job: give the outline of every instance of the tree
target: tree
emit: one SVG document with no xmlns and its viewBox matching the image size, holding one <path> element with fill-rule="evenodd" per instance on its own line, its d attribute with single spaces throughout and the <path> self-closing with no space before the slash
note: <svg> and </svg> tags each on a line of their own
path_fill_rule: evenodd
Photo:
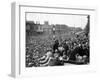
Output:
<svg viewBox="0 0 100 80">
<path fill-rule="evenodd" d="M 87 24 L 84 30 L 86 34 L 87 37 L 90 31 L 90 15 L 87 16 L 87 17 L 88 21 L 87 19 Z"/>
</svg>

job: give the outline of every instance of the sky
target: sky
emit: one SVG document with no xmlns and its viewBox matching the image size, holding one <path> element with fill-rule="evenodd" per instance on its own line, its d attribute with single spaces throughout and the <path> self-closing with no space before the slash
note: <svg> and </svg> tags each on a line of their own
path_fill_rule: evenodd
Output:
<svg viewBox="0 0 100 80">
<path fill-rule="evenodd" d="M 81 27 L 83 30 L 85 26 L 86 26 L 87 22 L 87 16 L 84 16 L 80 15 L 82 16 L 78 15 L 65 15 L 53 14 L 49 14 L 41 13 L 43 14 L 39 13 L 26 13 L 26 20 L 29 21 L 39 22 L 40 24 L 44 24 L 44 21 L 48 21 L 50 25 L 51 24 L 64 24 L 69 26 L 70 27 Z"/>
</svg>

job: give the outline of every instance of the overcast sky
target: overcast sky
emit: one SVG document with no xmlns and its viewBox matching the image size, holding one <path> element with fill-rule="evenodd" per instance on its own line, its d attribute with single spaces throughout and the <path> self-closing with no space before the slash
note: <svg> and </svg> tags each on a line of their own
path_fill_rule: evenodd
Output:
<svg viewBox="0 0 100 80">
<path fill-rule="evenodd" d="M 32 21 L 36 22 L 37 21 L 41 23 L 39 24 L 43 24 L 45 22 L 43 21 L 48 21 L 50 25 L 51 24 L 63 24 L 73 27 L 81 27 L 82 29 L 86 26 L 87 22 L 87 16 L 73 15 L 66 15 L 52 14 L 47 14 L 33 13 L 27 13 L 26 16 L 26 20 L 28 21 Z"/>
</svg>

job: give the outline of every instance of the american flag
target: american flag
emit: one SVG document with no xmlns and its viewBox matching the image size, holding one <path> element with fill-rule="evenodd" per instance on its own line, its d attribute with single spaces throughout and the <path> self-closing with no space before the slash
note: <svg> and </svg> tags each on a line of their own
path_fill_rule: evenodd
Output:
<svg viewBox="0 0 100 80">
<path fill-rule="evenodd" d="M 41 67 L 44 66 L 48 66 L 51 59 L 52 59 L 51 55 L 52 57 L 52 52 L 47 52 L 44 56 L 38 59 L 39 60 L 39 64 Z"/>
</svg>

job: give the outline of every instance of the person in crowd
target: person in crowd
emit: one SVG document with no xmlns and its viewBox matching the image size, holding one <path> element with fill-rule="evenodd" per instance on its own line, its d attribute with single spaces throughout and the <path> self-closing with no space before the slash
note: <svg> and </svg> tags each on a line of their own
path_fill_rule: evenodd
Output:
<svg viewBox="0 0 100 80">
<path fill-rule="evenodd" d="M 62 58 L 63 55 L 64 49 L 64 48 L 61 44 L 58 48 L 58 52 Z"/>
<path fill-rule="evenodd" d="M 57 49 L 58 51 L 59 42 L 60 41 L 56 40 L 53 46 L 53 52 Z"/>
<path fill-rule="evenodd" d="M 65 53 L 64 51 L 64 55 L 67 56 L 68 56 L 68 49 L 69 51 L 68 41 L 66 41 L 63 45 Z"/>
<path fill-rule="evenodd" d="M 76 62 L 82 62 L 82 56 L 81 56 L 78 54 L 76 54 Z"/>
</svg>

